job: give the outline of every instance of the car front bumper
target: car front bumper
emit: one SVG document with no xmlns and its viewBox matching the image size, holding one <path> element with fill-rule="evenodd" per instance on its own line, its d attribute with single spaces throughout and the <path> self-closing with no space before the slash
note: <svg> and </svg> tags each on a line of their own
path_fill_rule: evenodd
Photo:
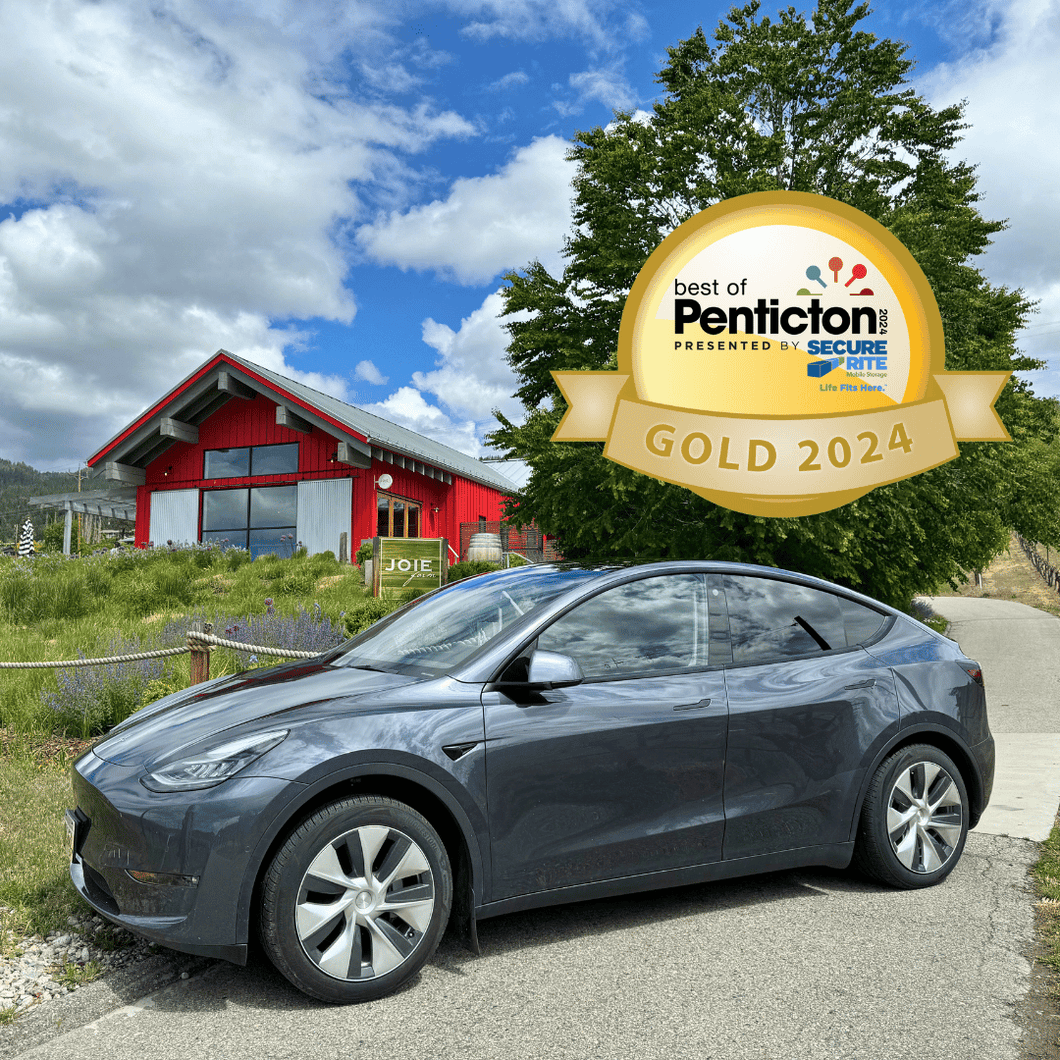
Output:
<svg viewBox="0 0 1060 1060">
<path fill-rule="evenodd" d="M 153 793 L 138 782 L 143 769 L 114 765 L 88 752 L 75 763 L 72 776 L 75 799 L 70 875 L 79 894 L 101 915 L 151 940 L 180 951 L 242 963 L 246 961 L 250 895 L 267 826 L 296 795 L 302 786 L 289 780 L 266 777 L 235 777 L 213 788 L 184 792 Z"/>
</svg>

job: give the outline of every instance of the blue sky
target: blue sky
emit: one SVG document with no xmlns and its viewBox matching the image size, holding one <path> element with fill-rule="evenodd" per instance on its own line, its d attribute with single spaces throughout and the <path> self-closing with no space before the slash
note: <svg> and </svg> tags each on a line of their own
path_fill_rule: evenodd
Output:
<svg viewBox="0 0 1060 1060">
<path fill-rule="evenodd" d="M 569 220 L 571 166 L 563 154 L 574 132 L 608 122 L 615 108 L 648 108 L 658 92 L 653 79 L 669 45 L 719 21 L 729 4 L 617 3 L 606 0 L 439 0 L 435 3 L 183 0 L 0 2 L 0 371 L 0 456 L 46 469 L 73 468 L 150 403 L 222 347 L 479 456 L 496 407 L 516 415 L 496 295 L 503 273 L 537 258 L 556 269 Z M 1060 267 L 1054 246 L 1060 219 L 1057 74 L 1060 63 L 1060 4 L 1055 0 L 971 0 L 931 4 L 896 0 L 878 4 L 866 28 L 908 42 L 916 87 L 938 106 L 966 98 L 971 128 L 958 153 L 978 166 L 985 214 L 1011 220 L 983 263 L 993 282 L 1022 287 L 1042 305 L 1022 345 L 1051 364 L 1033 379 L 1039 394 L 1060 394 Z"/>
</svg>

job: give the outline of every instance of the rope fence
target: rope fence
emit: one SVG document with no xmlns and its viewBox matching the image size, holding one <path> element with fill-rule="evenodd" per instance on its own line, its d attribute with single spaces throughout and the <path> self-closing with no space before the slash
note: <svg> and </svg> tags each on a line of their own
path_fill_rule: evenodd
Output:
<svg viewBox="0 0 1060 1060">
<path fill-rule="evenodd" d="M 100 665 L 128 661 L 134 661 L 178 655 L 187 653 L 192 649 L 187 646 L 156 650 L 120 656 L 100 658 L 57 661 L 11 662 L 0 662 L 0 669 L 33 669 L 78 667 Z"/>
<path fill-rule="evenodd" d="M 183 646 L 101 658 L 56 661 L 0 662 L 0 669 L 35 669 L 80 667 L 112 664 L 191 654 L 191 683 L 195 684 L 209 679 L 209 653 L 215 647 L 222 647 L 246 653 L 284 658 L 314 658 L 319 652 L 297 650 L 250 644 L 218 637 L 212 634 L 211 627 L 208 622 L 206 630 L 190 630 L 187 635 L 187 643 Z"/>
</svg>

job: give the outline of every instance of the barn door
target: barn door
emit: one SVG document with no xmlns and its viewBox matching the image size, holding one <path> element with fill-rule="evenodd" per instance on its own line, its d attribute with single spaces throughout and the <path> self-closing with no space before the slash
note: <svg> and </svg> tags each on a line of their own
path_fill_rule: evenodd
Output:
<svg viewBox="0 0 1060 1060">
<path fill-rule="evenodd" d="M 298 482 L 296 541 L 304 545 L 310 555 L 330 550 L 338 558 L 340 534 L 347 533 L 347 542 L 351 541 L 352 491 L 352 478 L 333 478 Z"/>
</svg>

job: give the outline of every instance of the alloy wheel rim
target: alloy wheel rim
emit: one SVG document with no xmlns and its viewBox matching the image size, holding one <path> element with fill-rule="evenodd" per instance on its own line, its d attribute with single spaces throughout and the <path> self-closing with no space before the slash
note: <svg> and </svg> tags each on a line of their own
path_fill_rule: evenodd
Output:
<svg viewBox="0 0 1060 1060">
<path fill-rule="evenodd" d="M 944 767 L 932 761 L 920 761 L 906 768 L 896 777 L 887 804 L 887 831 L 892 850 L 902 865 L 914 873 L 925 875 L 939 871 L 953 858 L 963 832 L 964 807 L 960 792 L 952 776 Z"/>
<path fill-rule="evenodd" d="M 399 829 L 381 825 L 366 825 L 350 830 L 328 843 L 314 857 L 301 881 L 295 908 L 295 930 L 305 955 L 324 973 L 338 980 L 366 981 L 388 974 L 407 962 L 417 950 L 431 922 L 435 901 L 433 874 L 423 850 Z"/>
</svg>

